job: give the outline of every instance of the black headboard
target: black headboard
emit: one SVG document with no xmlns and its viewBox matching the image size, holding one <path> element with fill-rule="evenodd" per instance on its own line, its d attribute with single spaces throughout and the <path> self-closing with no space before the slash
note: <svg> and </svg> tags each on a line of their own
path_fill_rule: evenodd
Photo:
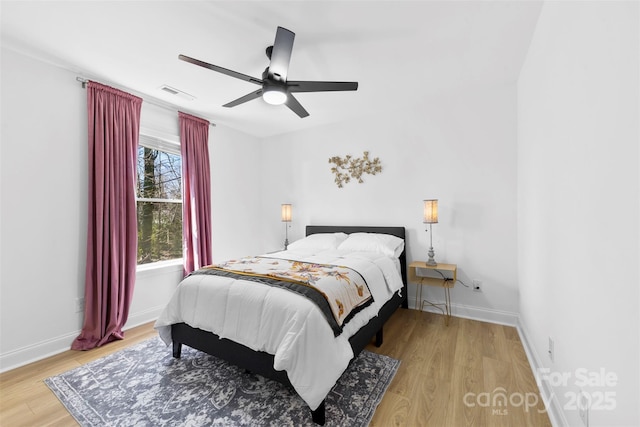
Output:
<svg viewBox="0 0 640 427">
<path fill-rule="evenodd" d="M 403 283 L 405 287 L 403 297 L 407 298 L 408 293 L 407 284 L 406 257 L 406 248 L 405 227 L 373 226 L 324 226 L 306 225 L 306 236 L 313 234 L 342 232 L 347 234 L 359 232 L 388 234 L 396 236 L 405 240 L 405 248 L 399 258 Z"/>
</svg>

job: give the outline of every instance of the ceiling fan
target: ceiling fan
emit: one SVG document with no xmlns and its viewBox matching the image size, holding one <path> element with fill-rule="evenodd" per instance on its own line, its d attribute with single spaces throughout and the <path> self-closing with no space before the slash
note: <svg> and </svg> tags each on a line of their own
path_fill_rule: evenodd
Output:
<svg viewBox="0 0 640 427">
<path fill-rule="evenodd" d="M 234 107 L 261 96 L 268 104 L 279 105 L 284 104 L 301 118 L 307 117 L 309 114 L 292 94 L 298 92 L 349 91 L 355 91 L 359 87 L 357 82 L 296 81 L 287 80 L 288 71 L 295 35 L 296 34 L 282 27 L 278 27 L 276 33 L 274 44 L 266 48 L 266 54 L 270 61 L 269 65 L 262 74 L 262 79 L 257 78 L 204 62 L 181 54 L 178 59 L 261 86 L 259 89 L 224 105 L 224 107 Z"/>
</svg>

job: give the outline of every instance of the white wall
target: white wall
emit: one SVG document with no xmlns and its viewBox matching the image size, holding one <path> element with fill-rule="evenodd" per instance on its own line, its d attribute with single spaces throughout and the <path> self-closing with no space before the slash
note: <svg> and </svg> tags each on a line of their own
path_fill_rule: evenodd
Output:
<svg viewBox="0 0 640 427">
<path fill-rule="evenodd" d="M 516 255 L 516 85 L 504 87 L 461 88 L 459 92 L 433 97 L 420 104 L 353 121 L 270 138 L 264 141 L 263 184 L 267 238 L 274 248 L 282 244 L 284 232 L 279 217 L 280 203 L 291 202 L 293 206 L 293 221 L 290 240 L 303 237 L 305 224 L 380 225 L 397 225 L 407 227 L 408 260 L 426 260 L 429 238 L 422 222 L 423 199 L 439 198 L 439 223 L 432 228 L 437 261 L 458 264 L 460 278 L 470 285 L 471 279 L 482 280 L 484 293 L 475 293 L 458 284 L 453 291 L 454 314 L 484 318 L 502 322 L 515 322 L 518 301 Z M 366 175 L 362 184 L 351 182 L 340 188 L 336 186 L 328 159 L 333 156 L 361 156 L 366 149 L 372 157 L 379 157 L 383 167 L 382 173 L 376 176 Z M 443 300 L 442 289 L 430 288 L 425 290 L 431 300 Z M 416 296 L 412 286 L 409 297 L 411 305 Z"/>
<path fill-rule="evenodd" d="M 1 192 L 0 345 L 0 370 L 5 370 L 67 349 L 82 327 L 82 314 L 75 311 L 75 300 L 84 296 L 84 278 L 87 217 L 87 147 L 86 92 L 76 80 L 77 74 L 19 54 L 3 46 L 1 70 L 2 105 L 1 156 Z M 256 139 L 221 127 L 211 127 L 210 132 L 210 153 L 212 164 L 213 228 L 215 235 L 213 242 L 214 258 L 223 258 L 261 251 L 264 246 L 256 221 L 260 214 L 261 194 L 255 184 L 258 180 L 260 143 Z M 182 277 L 181 265 L 158 270 L 138 272 L 129 319 L 124 329 L 156 318 Z M 163 137 L 178 137 L 177 113 L 144 102 L 140 126 L 154 129 Z"/>
<path fill-rule="evenodd" d="M 594 396 L 589 426 L 639 426 L 639 320 L 638 311 L 639 259 L 639 110 L 638 106 L 639 50 L 638 2 L 549 2 L 544 5 L 529 52 L 518 83 L 518 185 L 520 310 L 522 326 L 537 365 L 556 376 L 568 374 L 567 381 L 544 382 L 546 397 L 554 396 L 553 416 L 560 424 L 583 425 L 571 400 L 581 388 Z M 580 368 L 602 381 L 607 373 L 618 378 L 602 387 L 580 385 Z M 547 355 L 549 336 L 555 341 L 555 363 Z"/>
<path fill-rule="evenodd" d="M 60 340 L 73 340 L 72 333 L 79 330 L 81 323 L 80 315 L 75 313 L 75 300 L 83 291 L 87 218 L 86 214 L 87 196 L 86 172 L 87 156 L 86 137 L 86 95 L 70 72 L 45 66 L 3 48 L 2 52 L 1 203 L 1 290 L 0 335 L 2 365 L 15 363 L 22 357 L 35 357 L 38 351 L 30 347 L 41 344 L 44 352 L 54 351 Z M 20 355 L 11 352 L 22 351 Z"/>
<path fill-rule="evenodd" d="M 231 129 L 218 126 L 210 131 L 210 154 L 212 181 L 212 233 L 213 237 L 212 248 L 214 261 L 220 261 L 264 252 L 266 247 L 260 220 L 263 216 L 262 205 L 262 187 L 263 178 L 261 174 L 263 145 L 253 137 Z"/>
</svg>

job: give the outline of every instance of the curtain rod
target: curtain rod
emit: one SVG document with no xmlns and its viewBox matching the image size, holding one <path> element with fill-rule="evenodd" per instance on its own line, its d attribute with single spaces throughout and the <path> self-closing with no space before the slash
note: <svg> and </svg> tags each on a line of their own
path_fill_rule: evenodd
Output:
<svg viewBox="0 0 640 427">
<path fill-rule="evenodd" d="M 79 82 L 81 82 L 83 90 L 84 89 L 86 89 L 87 84 L 89 80 L 83 78 L 78 76 L 76 79 Z"/>
<path fill-rule="evenodd" d="M 89 80 L 79 76 L 78 77 L 77 75 L 76 80 L 82 84 L 82 89 L 86 89 Z M 167 105 L 156 101 L 152 101 L 143 98 L 143 101 L 163 108 L 168 108 Z M 210 125 L 211 126 L 216 127 L 216 124 L 208 120 Z M 179 110 L 174 108 L 169 108 L 172 110 L 179 112 Z M 197 114 L 193 114 L 193 115 L 197 117 Z M 188 113 L 191 114 L 193 113 Z"/>
</svg>

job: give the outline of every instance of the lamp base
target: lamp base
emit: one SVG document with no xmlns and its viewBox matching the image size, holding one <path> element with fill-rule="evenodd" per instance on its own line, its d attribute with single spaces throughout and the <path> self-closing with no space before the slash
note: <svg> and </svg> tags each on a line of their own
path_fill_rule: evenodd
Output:
<svg viewBox="0 0 640 427">
<path fill-rule="evenodd" d="M 428 253 L 428 260 L 426 261 L 426 265 L 433 266 L 437 266 L 437 263 L 434 258 L 435 253 L 434 252 L 433 247 L 430 247 Z"/>
<path fill-rule="evenodd" d="M 284 250 L 287 250 L 289 245 L 288 234 L 289 223 L 287 220 L 285 223 L 284 221 L 285 229 L 285 237 L 284 246 Z"/>
</svg>

